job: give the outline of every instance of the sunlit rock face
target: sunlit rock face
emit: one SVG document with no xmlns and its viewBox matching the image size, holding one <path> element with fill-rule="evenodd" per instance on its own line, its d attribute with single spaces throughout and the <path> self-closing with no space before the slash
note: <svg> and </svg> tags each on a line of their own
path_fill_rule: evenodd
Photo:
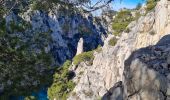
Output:
<svg viewBox="0 0 170 100">
<path fill-rule="evenodd" d="M 169 82 L 167 77 L 164 73 L 169 74 L 169 70 L 164 70 L 167 69 L 167 64 L 168 60 L 167 59 L 169 50 L 169 41 L 166 41 L 165 44 L 157 44 L 160 39 L 170 33 L 169 13 L 170 11 L 169 7 L 170 3 L 166 0 L 160 0 L 154 10 L 150 12 L 144 16 L 141 16 L 138 20 L 134 21 L 128 25 L 130 32 L 123 32 L 115 46 L 108 45 L 108 41 L 114 36 L 110 35 L 104 42 L 104 46 L 102 47 L 102 51 L 94 53 L 95 59 L 94 57 L 93 65 L 89 66 L 83 63 L 79 65 L 75 71 L 77 76 L 76 75 L 75 81 L 77 85 L 73 91 L 72 95 L 67 99 L 71 100 L 73 99 L 88 100 L 102 98 L 108 100 L 127 100 L 125 99 L 134 100 L 162 100 L 168 97 L 167 90 Z M 155 68 L 150 69 L 148 63 L 151 63 L 152 55 L 147 55 L 147 53 L 154 52 L 158 52 L 152 48 L 164 48 L 161 52 L 159 57 L 156 56 L 158 54 L 150 53 L 155 55 L 156 63 L 160 62 L 164 59 L 163 63 L 159 63 L 161 64 L 158 68 L 163 65 L 166 69 L 155 70 Z M 130 65 L 128 65 L 124 62 L 132 56 L 133 52 L 137 51 L 144 47 L 148 47 L 144 51 L 138 52 L 140 53 L 136 55 L 147 56 L 143 59 L 145 59 L 147 63 L 135 56 Z M 140 91 L 140 92 L 139 95 L 135 94 L 137 92 Z M 163 51 L 164 53 L 166 49 L 168 52 L 162 54 Z M 150 49 L 150 45 L 156 45 L 152 47 Z M 140 77 L 139 73 L 144 73 Z M 166 57 L 160 58 L 165 54 Z M 152 86 L 148 85 L 153 82 Z M 119 99 L 112 99 L 114 98 L 121 98 Z M 142 12 L 146 12 L 143 10 L 142 8 Z M 80 71 L 82 75 L 79 75 Z M 130 86 L 134 84 L 134 87 Z M 143 93 L 140 89 L 144 91 Z M 84 72 L 83 75 L 82 71 Z M 123 82 L 120 84 L 118 83 Z M 153 63 L 154 65 L 154 60 Z"/>
</svg>

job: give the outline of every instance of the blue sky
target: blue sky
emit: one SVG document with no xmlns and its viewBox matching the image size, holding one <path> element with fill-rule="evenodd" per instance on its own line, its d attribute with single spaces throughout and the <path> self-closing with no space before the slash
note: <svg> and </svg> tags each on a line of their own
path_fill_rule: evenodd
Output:
<svg viewBox="0 0 170 100">
<path fill-rule="evenodd" d="M 145 0 L 125 0 L 119 1 L 121 0 L 116 0 L 110 5 L 112 6 L 114 10 L 118 10 L 125 7 L 126 8 L 135 8 L 138 3 L 144 3 Z M 94 0 L 94 1 L 95 1 L 96 0 Z"/>
<path fill-rule="evenodd" d="M 130 9 L 135 8 L 138 3 L 142 3 L 142 4 L 146 1 L 144 0 L 116 0 L 110 4 L 111 8 L 117 11 L 121 9 L 122 8 L 129 8 Z M 92 13 L 95 15 L 99 15 L 101 11 L 99 10 Z M 92 0 L 93 3 L 97 2 L 99 0 Z"/>
</svg>

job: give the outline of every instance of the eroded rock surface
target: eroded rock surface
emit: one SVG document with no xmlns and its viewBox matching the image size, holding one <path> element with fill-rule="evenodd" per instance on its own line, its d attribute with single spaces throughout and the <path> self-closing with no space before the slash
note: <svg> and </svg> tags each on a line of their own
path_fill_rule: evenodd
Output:
<svg viewBox="0 0 170 100">
<path fill-rule="evenodd" d="M 170 39 L 169 34 L 168 36 L 164 36 L 157 45 L 144 48 L 138 50 L 133 52 L 131 56 L 125 61 L 124 80 L 124 85 L 127 96 L 130 100 L 167 100 L 167 98 L 169 98 L 170 79 L 169 81 L 170 70 L 169 63 L 168 65 L 170 50 Z"/>
<path fill-rule="evenodd" d="M 76 54 L 78 43 L 81 37 L 83 40 L 83 49 L 84 51 L 88 51 L 96 48 L 99 44 L 103 46 L 103 41 L 102 36 L 106 35 L 106 30 L 102 25 L 100 22 L 94 22 L 94 18 L 90 13 L 78 12 L 70 12 L 62 11 L 61 12 L 59 7 L 56 7 L 56 9 L 52 10 L 47 13 L 42 11 L 29 9 L 30 10 L 28 10 L 22 14 L 16 14 L 12 13 L 6 17 L 7 22 L 14 21 L 20 21 L 16 19 L 21 19 L 30 23 L 32 29 L 27 31 L 31 31 L 39 33 L 44 32 L 49 33 L 52 39 L 50 44 L 48 44 L 48 50 L 53 56 L 55 61 L 55 65 L 60 65 L 64 63 L 67 59 L 72 59 Z"/>
<path fill-rule="evenodd" d="M 79 81 L 76 81 L 76 86 L 73 92 L 74 94 L 67 99 L 72 100 L 72 99 L 83 100 L 94 100 L 98 98 L 102 98 L 117 82 L 123 82 L 123 86 L 126 91 L 123 92 L 123 100 L 129 99 L 132 100 L 163 100 L 167 98 L 166 92 L 168 87 L 168 83 L 167 79 L 168 73 L 167 67 L 168 65 L 166 61 L 162 62 L 162 59 L 166 59 L 167 55 L 165 58 L 160 58 L 163 56 L 169 54 L 165 53 L 164 55 L 158 50 L 154 50 L 154 47 L 161 49 L 161 46 L 153 46 L 151 50 L 149 49 L 145 50 L 140 54 L 145 57 L 132 61 L 132 65 L 127 68 L 124 62 L 131 56 L 133 52 L 141 48 L 147 47 L 151 45 L 156 45 L 159 40 L 166 35 L 170 33 L 169 28 L 170 23 L 168 22 L 169 16 L 163 16 L 162 13 L 169 15 L 170 10 L 169 9 L 169 5 L 170 5 L 169 1 L 165 0 L 161 0 L 153 11 L 145 15 L 147 16 L 141 16 L 137 21 L 133 21 L 128 27 L 130 31 L 129 33 L 123 32 L 116 45 L 112 46 L 108 45 L 108 41 L 114 36 L 109 36 L 105 41 L 101 53 L 94 53 L 95 57 L 92 66 L 82 65 L 80 67 L 85 68 L 82 75 L 79 75 Z M 142 59 L 149 62 L 146 64 L 142 62 Z M 158 62 L 161 62 L 159 67 L 156 67 Z M 119 86 L 115 91 L 121 90 Z M 133 94 L 140 92 L 139 96 Z M 168 50 L 166 45 L 163 50 L 164 52 L 164 49 Z M 77 70 L 74 71 L 78 74 L 80 72 Z M 155 62 L 150 59 L 157 59 Z M 164 19 L 162 23 L 159 19 Z M 140 74 L 143 73 L 142 80 Z M 144 90 L 144 92 L 141 92 L 140 89 Z M 156 52 L 156 56 L 152 51 Z M 152 65 L 152 69 L 148 66 Z M 87 93 L 92 94 L 87 96 Z M 131 79 L 134 83 L 130 82 Z M 168 5 L 165 8 L 164 5 Z M 124 79 L 124 75 L 128 75 L 125 77 Z M 134 87 L 130 85 L 136 85 Z M 118 100 L 116 99 L 110 99 L 113 100 Z M 142 54 L 144 51 L 144 56 Z M 125 67 L 125 72 L 123 71 Z M 133 71 L 133 73 L 128 71 Z M 149 86 L 152 84 L 154 86 Z M 116 96 L 113 98 L 117 98 Z M 164 70 L 163 65 L 165 68 Z M 145 88 L 148 87 L 149 89 Z M 113 93 L 114 95 L 114 90 Z M 78 68 L 79 69 L 79 65 Z"/>
</svg>

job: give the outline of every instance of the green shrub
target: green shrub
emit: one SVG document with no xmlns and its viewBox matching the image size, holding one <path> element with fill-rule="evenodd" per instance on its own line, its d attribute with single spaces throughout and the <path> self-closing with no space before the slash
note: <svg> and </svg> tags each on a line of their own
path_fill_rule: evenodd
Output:
<svg viewBox="0 0 170 100">
<path fill-rule="evenodd" d="M 72 96 L 76 96 L 77 95 L 76 92 L 72 92 Z"/>
<path fill-rule="evenodd" d="M 128 29 L 130 28 L 126 28 L 125 32 L 128 33 L 132 30 Z"/>
<path fill-rule="evenodd" d="M 120 35 L 120 32 L 115 31 L 114 30 L 113 35 L 118 36 Z"/>
<path fill-rule="evenodd" d="M 94 17 L 94 22 L 99 24 L 101 22 L 101 18 L 99 17 Z M 102 20 L 104 20 L 103 18 Z"/>
<path fill-rule="evenodd" d="M 92 97 L 94 93 L 93 92 L 92 90 L 86 91 L 87 90 L 83 90 L 83 93 L 88 97 Z"/>
<path fill-rule="evenodd" d="M 102 51 L 102 46 L 101 45 L 97 45 L 99 46 L 94 50 L 99 53 Z"/>
<path fill-rule="evenodd" d="M 131 22 L 135 19 L 132 15 L 130 11 L 128 10 L 124 10 L 119 12 L 118 13 L 114 20 L 113 19 L 112 29 L 116 32 L 112 33 L 117 36 L 121 34 L 119 33 L 122 33 L 126 28 L 129 24 Z"/>
<path fill-rule="evenodd" d="M 5 35 L 6 31 L 6 23 L 5 19 L 4 19 L 0 21 L 0 36 L 1 36 Z"/>
<path fill-rule="evenodd" d="M 147 8 L 146 7 L 147 12 L 150 11 L 155 8 L 156 5 L 158 0 L 147 0 L 146 4 Z"/>
<path fill-rule="evenodd" d="M 75 83 L 70 79 L 70 75 L 69 66 L 71 65 L 71 61 L 69 61 L 67 60 L 63 65 L 63 66 L 57 69 L 56 72 L 53 77 L 54 77 L 53 79 L 53 83 L 48 89 L 48 98 L 51 100 L 53 100 L 55 97 L 57 100 L 61 99 L 62 100 L 66 100 L 66 99 L 71 91 L 74 89 L 75 85 Z"/>
<path fill-rule="evenodd" d="M 27 21 L 22 21 L 18 23 L 17 23 L 13 21 L 11 21 L 10 24 L 11 32 L 24 32 L 26 29 L 31 28 L 31 27 L 30 23 L 26 22 Z"/>
<path fill-rule="evenodd" d="M 113 23 L 112 27 L 116 32 L 119 33 L 123 32 L 126 28 L 128 26 L 129 22 L 119 22 L 117 23 Z M 117 34 L 118 35 L 120 34 Z M 116 34 L 115 34 L 115 35 L 116 35 Z"/>
<path fill-rule="evenodd" d="M 28 96 L 23 99 L 25 100 L 39 100 L 34 96 Z"/>
<path fill-rule="evenodd" d="M 94 58 L 93 51 L 89 51 L 87 52 L 83 52 L 83 53 L 78 55 L 73 58 L 73 64 L 76 65 L 80 64 L 81 62 L 86 61 L 92 62 Z"/>
<path fill-rule="evenodd" d="M 102 100 L 102 97 L 98 96 L 97 99 L 98 100 Z"/>
<path fill-rule="evenodd" d="M 0 99 L 6 97 L 10 95 L 30 95 L 30 92 L 36 91 L 36 90 L 40 89 L 40 87 L 45 85 L 48 84 L 46 80 L 48 77 L 48 81 L 49 79 L 48 75 L 51 73 L 48 71 L 52 69 L 48 66 L 51 66 L 52 56 L 48 53 L 46 53 L 44 49 L 44 44 L 41 48 L 40 44 L 34 41 L 33 42 L 35 35 L 34 33 L 29 31 L 30 32 L 19 33 L 23 36 L 21 38 L 20 35 L 16 34 L 15 32 L 22 31 L 26 29 L 25 24 L 24 26 L 20 25 L 18 28 L 18 23 L 13 22 L 9 23 L 9 27 L 7 28 L 5 24 L 6 24 L 5 19 L 0 20 L 0 53 L 1 51 L 0 58 L 0 67 L 0 74 L 3 75 L 7 75 L 5 76 L 1 76 L 1 82 L 4 86 L 3 95 L 1 95 Z M 23 87 L 21 84 L 22 81 L 26 81 L 25 77 L 28 77 L 32 79 L 30 80 L 29 81 L 29 85 L 25 83 Z M 40 37 L 37 37 L 41 40 L 42 39 L 44 40 L 40 42 L 42 43 L 43 45 L 44 41 L 48 41 L 45 35 L 45 37 L 40 39 Z M 14 30 L 14 33 L 10 31 L 8 31 L 8 28 L 12 28 Z M 36 69 L 40 67 L 45 70 L 43 71 L 38 70 Z M 11 85 L 5 84 L 10 80 Z M 36 53 L 35 48 L 37 49 L 40 51 Z M 36 80 L 37 84 L 33 84 Z M 47 74 L 42 74 L 45 72 Z M 7 78 L 6 76 L 11 76 Z M 25 22 L 20 22 L 23 23 Z"/>
<path fill-rule="evenodd" d="M 153 30 L 148 33 L 151 35 L 155 35 L 157 33 Z"/>
<path fill-rule="evenodd" d="M 47 3 L 46 1 L 38 1 L 38 0 L 35 0 L 32 2 L 31 8 L 32 8 L 32 10 L 43 10 L 43 11 L 48 11 L 48 9 L 52 7 L 52 4 L 50 4 L 50 2 Z M 49 0 L 50 1 L 50 0 Z M 50 6 L 51 6 L 51 7 Z"/>
<path fill-rule="evenodd" d="M 119 12 L 118 13 L 116 19 L 121 19 L 122 20 L 128 18 L 126 17 L 131 17 L 132 15 L 131 16 L 131 11 L 129 10 L 123 10 Z"/>
<path fill-rule="evenodd" d="M 80 70 L 79 75 L 81 75 L 85 72 L 83 71 L 81 71 Z"/>
<path fill-rule="evenodd" d="M 113 37 L 113 38 L 110 39 L 108 43 L 110 46 L 115 46 L 117 42 L 117 39 Z"/>
<path fill-rule="evenodd" d="M 4 15 L 6 11 L 4 7 L 0 6 L 0 18 L 3 18 L 3 14 Z"/>
<path fill-rule="evenodd" d="M 140 12 L 136 12 L 135 14 L 135 18 L 133 19 L 138 20 L 141 16 Z"/>
</svg>

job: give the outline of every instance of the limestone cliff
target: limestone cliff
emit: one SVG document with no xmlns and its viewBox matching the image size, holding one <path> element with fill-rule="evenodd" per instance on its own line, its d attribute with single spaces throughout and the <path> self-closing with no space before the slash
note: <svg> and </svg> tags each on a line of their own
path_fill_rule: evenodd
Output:
<svg viewBox="0 0 170 100">
<path fill-rule="evenodd" d="M 9 22 L 14 21 L 16 22 L 21 20 L 21 19 L 31 24 L 32 29 L 28 31 L 38 32 L 36 33 L 44 32 L 48 32 L 52 40 L 50 44 L 48 44 L 47 49 L 54 57 L 55 61 L 55 65 L 61 65 L 67 59 L 71 59 L 76 53 L 77 48 L 79 39 L 83 37 L 84 43 L 83 41 L 84 46 L 83 49 L 84 51 L 88 51 L 96 48 L 99 44 L 103 45 L 103 41 L 102 36 L 106 34 L 107 31 L 106 31 L 102 25 L 103 24 L 98 24 L 94 22 L 94 20 L 93 16 L 89 13 L 85 13 L 80 11 L 76 12 L 72 11 L 73 12 L 67 12 L 67 10 L 61 10 L 60 8 L 56 7 L 57 8 L 48 12 L 47 12 L 36 10 L 34 10 L 30 9 L 25 12 L 21 14 L 12 13 L 6 17 L 7 23 L 11 23 Z"/>
<path fill-rule="evenodd" d="M 46 13 L 39 11 L 28 11 L 22 15 L 23 18 L 29 22 L 31 22 L 34 29 L 32 30 L 38 30 L 36 29 L 43 31 L 50 30 L 51 32 L 52 42 L 54 43 L 50 44 L 50 51 L 54 57 L 55 59 L 56 64 L 59 65 L 63 63 L 66 59 L 71 59 L 76 53 L 77 48 L 79 39 L 82 38 L 83 38 L 84 42 L 83 41 L 84 46 L 83 49 L 84 51 L 88 51 L 94 49 L 100 44 L 102 45 L 103 44 L 102 35 L 106 34 L 106 32 L 104 28 L 101 24 L 97 24 L 93 22 L 94 18 L 93 17 L 90 13 L 76 12 L 69 12 L 68 14 L 64 11 L 59 11 L 59 9 L 57 8 L 53 11 L 48 12 L 50 13 Z"/>
<path fill-rule="evenodd" d="M 126 100 L 127 98 L 131 100 L 168 100 L 170 99 L 169 88 L 170 90 L 169 72 L 170 74 L 169 65 L 169 57 L 170 49 L 169 51 L 170 44 L 169 46 L 170 40 L 170 39 L 169 35 L 167 35 L 160 39 L 160 41 L 155 45 L 149 46 L 145 48 L 142 48 L 133 52 L 129 58 L 125 61 L 125 66 L 123 83 L 124 83 L 125 96 Z"/>
<path fill-rule="evenodd" d="M 18 56 L 25 59 L 30 57 L 25 56 L 25 52 L 26 52 L 25 48 L 29 46 L 27 50 L 31 52 L 27 54 L 31 54 L 35 57 L 40 58 L 46 58 L 42 54 L 41 57 L 37 57 L 36 54 L 43 52 L 50 54 L 51 59 L 47 59 L 43 61 L 42 60 L 37 63 L 33 62 L 29 62 L 34 65 L 31 67 L 23 66 L 28 64 L 23 61 L 23 65 L 16 64 L 16 65 L 13 64 L 9 67 L 4 67 L 1 66 L 0 71 L 1 69 L 0 76 L 1 74 L 0 81 L 0 94 L 4 93 L 8 93 L 6 90 L 10 91 L 14 90 L 16 94 L 18 94 L 14 88 L 19 89 L 19 91 L 24 92 L 26 90 L 30 92 L 34 89 L 40 86 L 45 83 L 52 81 L 53 68 L 59 67 L 64 62 L 68 59 L 72 59 L 76 52 L 80 53 L 83 51 L 88 51 L 97 48 L 98 44 L 103 45 L 103 36 L 105 36 L 106 32 L 102 25 L 103 24 L 98 24 L 94 22 L 94 18 L 90 13 L 78 12 L 69 12 L 66 10 L 62 10 L 58 8 L 52 10 L 47 12 L 40 10 L 34 10 L 30 8 L 30 9 L 22 13 L 15 11 L 11 11 L 8 15 L 4 17 L 4 22 L 0 30 L 5 30 L 9 36 L 19 38 L 21 42 L 19 42 L 14 48 L 14 42 L 13 45 L 14 51 L 18 52 L 17 49 L 21 47 L 22 52 L 21 52 L 24 56 Z M 9 62 L 11 64 L 12 62 L 12 58 L 8 60 L 6 56 L 0 56 L 4 59 L 4 65 Z M 16 39 L 14 40 L 6 36 L 5 38 L 9 39 L 8 41 L 16 42 L 20 41 Z M 51 63 L 47 65 L 45 64 L 38 64 L 42 61 L 43 62 L 48 62 Z M 78 45 L 79 40 L 84 41 Z M 3 49 L 6 49 L 5 45 L 1 42 L 4 47 Z M 45 76 L 49 79 L 47 82 Z M 10 44 L 5 41 L 6 45 Z M 1 64 L 3 60 L 1 58 Z M 44 80 L 46 82 L 40 82 Z M 80 49 L 77 49 L 77 45 L 78 47 Z M 52 63 L 50 62 L 52 58 Z M 1 18 L 0 22 L 2 22 Z"/>
<path fill-rule="evenodd" d="M 126 65 L 125 61 L 134 53 L 131 53 L 141 48 L 146 47 L 157 44 L 157 42 L 164 36 L 170 33 L 170 25 L 169 21 L 170 17 L 170 2 L 167 0 L 160 0 L 153 11 L 148 12 L 145 16 L 141 16 L 138 20 L 132 22 L 128 27 L 130 31 L 127 33 L 123 32 L 120 38 L 115 46 L 108 45 L 108 41 L 115 36 L 110 36 L 105 40 L 104 45 L 101 52 L 94 52 L 95 59 L 94 57 L 93 65 L 89 66 L 82 62 L 75 70 L 74 68 L 76 74 L 75 81 L 77 85 L 68 100 L 74 100 L 72 99 L 81 100 L 96 100 L 102 98 L 108 100 L 109 98 L 112 100 L 124 100 L 128 99 L 133 100 L 163 100 L 167 99 L 167 92 L 168 85 L 163 85 L 168 83 L 166 76 L 160 75 L 160 71 L 158 70 L 149 69 L 148 63 L 152 62 L 150 59 L 152 59 L 151 55 L 149 55 L 150 58 L 147 58 L 148 56 L 145 52 L 158 52 L 151 49 L 147 49 L 137 54 L 138 56 L 143 55 L 147 57 L 143 58 L 147 61 L 144 63 L 135 56 L 134 60 L 130 65 Z M 168 46 L 169 41 L 165 41 L 166 44 L 161 44 L 164 46 L 158 46 L 158 49 L 163 48 L 160 52 L 160 56 L 155 55 L 156 62 L 153 62 L 155 64 L 161 61 L 167 57 L 161 58 L 163 56 L 161 52 L 169 51 Z M 140 73 L 148 74 L 148 76 L 139 76 Z M 146 85 L 150 87 L 145 91 Z M 153 86 L 147 85 L 153 82 Z M 157 49 L 157 45 L 152 47 Z M 167 65 L 165 63 L 165 70 L 166 69 Z M 165 55 L 168 55 L 168 52 L 166 52 Z M 166 70 L 167 74 L 170 71 Z M 132 84 L 136 87 L 131 87 Z M 142 70 L 144 72 L 138 72 Z M 143 92 L 139 90 L 145 90 Z M 142 92 L 139 95 L 138 92 Z M 154 79 L 157 77 L 158 80 Z M 146 62 L 150 60 L 151 62 Z M 144 80 L 140 80 L 140 78 L 143 79 Z"/>
</svg>

